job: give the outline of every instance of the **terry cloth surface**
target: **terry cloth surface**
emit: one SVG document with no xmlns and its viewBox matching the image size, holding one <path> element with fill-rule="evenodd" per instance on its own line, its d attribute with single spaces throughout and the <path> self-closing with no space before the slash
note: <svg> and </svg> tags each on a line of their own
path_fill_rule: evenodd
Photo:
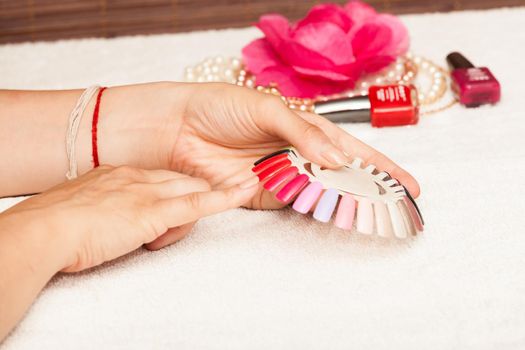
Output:
<svg viewBox="0 0 525 350">
<path fill-rule="evenodd" d="M 477 65 L 489 67 L 502 84 L 503 99 L 498 106 L 467 109 L 457 105 L 447 111 L 423 117 L 417 127 L 375 129 L 365 124 L 343 126 L 350 132 L 380 150 L 413 173 L 420 182 L 423 192 L 418 202 L 426 220 L 426 232 L 417 238 L 406 242 L 381 240 L 346 233 L 288 209 L 277 211 L 234 210 L 201 220 L 185 240 L 159 252 L 138 251 L 85 273 L 57 276 L 47 285 L 26 316 L 1 347 L 6 350 L 35 349 L 455 349 L 525 349 L 525 121 L 523 60 L 525 56 L 525 8 L 402 16 L 412 36 L 411 50 L 443 65 L 446 53 L 459 49 Z M 238 56 L 243 45 L 260 35 L 256 28 L 179 34 L 0 46 L 0 82 L 1 88 L 57 89 L 181 79 L 183 68 L 212 55 Z M 10 199 L 0 200 L 1 210 L 15 203 Z"/>
</svg>

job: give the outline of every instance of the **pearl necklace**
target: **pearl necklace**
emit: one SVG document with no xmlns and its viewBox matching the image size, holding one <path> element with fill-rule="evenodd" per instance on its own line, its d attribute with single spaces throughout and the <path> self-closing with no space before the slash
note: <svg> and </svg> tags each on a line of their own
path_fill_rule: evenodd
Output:
<svg viewBox="0 0 525 350">
<path fill-rule="evenodd" d="M 221 56 L 210 57 L 195 66 L 186 68 L 184 77 L 186 82 L 225 82 L 255 89 L 262 92 L 280 96 L 284 103 L 292 110 L 313 111 L 314 102 L 322 101 L 345 96 L 350 97 L 368 94 L 368 87 L 372 85 L 405 84 L 414 84 L 419 92 L 418 99 L 421 106 L 421 114 L 430 114 L 450 107 L 455 103 L 455 99 L 448 103 L 434 108 L 436 103 L 444 96 L 449 85 L 449 75 L 446 70 L 427 59 L 408 53 L 406 56 L 400 57 L 392 64 L 379 72 L 367 75 L 355 84 L 355 88 L 340 94 L 316 97 L 315 99 L 287 97 L 281 95 L 276 85 L 264 86 L 256 85 L 255 78 L 251 73 L 245 70 L 240 59 L 233 57 L 225 58 Z M 426 75 L 430 83 L 428 89 L 423 89 L 418 78 Z M 432 109 L 428 107 L 432 105 Z"/>
</svg>

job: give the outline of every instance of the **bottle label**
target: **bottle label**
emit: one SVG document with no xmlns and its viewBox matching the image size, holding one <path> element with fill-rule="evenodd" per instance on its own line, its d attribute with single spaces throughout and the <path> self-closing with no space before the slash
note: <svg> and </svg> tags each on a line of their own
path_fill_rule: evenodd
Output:
<svg viewBox="0 0 525 350">
<path fill-rule="evenodd" d="M 467 70 L 467 75 L 469 80 L 472 81 L 485 81 L 490 80 L 490 78 L 485 71 L 482 70 L 478 68 L 470 68 L 468 69 Z"/>
<path fill-rule="evenodd" d="M 401 85 L 396 86 L 388 86 L 377 89 L 376 94 L 376 100 L 383 102 L 389 101 L 387 102 L 406 102 L 408 98 L 406 92 L 406 87 Z"/>
</svg>

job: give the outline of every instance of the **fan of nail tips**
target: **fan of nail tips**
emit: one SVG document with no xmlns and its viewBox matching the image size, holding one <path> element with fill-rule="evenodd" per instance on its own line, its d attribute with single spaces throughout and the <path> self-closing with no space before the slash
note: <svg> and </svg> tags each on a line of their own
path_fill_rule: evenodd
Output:
<svg viewBox="0 0 525 350">
<path fill-rule="evenodd" d="M 415 202 L 406 189 L 386 172 L 379 172 L 374 165 L 363 166 L 363 161 L 356 157 L 353 162 L 335 170 L 324 168 L 303 158 L 295 148 L 289 147 L 264 157 L 255 162 L 252 171 L 256 173 L 267 191 L 276 192 L 275 198 L 284 203 L 293 202 L 292 208 L 303 215 L 313 210 L 313 217 L 320 222 L 328 222 L 334 217 L 335 226 L 347 230 L 351 230 L 365 234 L 376 234 L 383 237 L 391 237 L 404 238 L 422 231 L 424 223 L 420 212 Z"/>
</svg>

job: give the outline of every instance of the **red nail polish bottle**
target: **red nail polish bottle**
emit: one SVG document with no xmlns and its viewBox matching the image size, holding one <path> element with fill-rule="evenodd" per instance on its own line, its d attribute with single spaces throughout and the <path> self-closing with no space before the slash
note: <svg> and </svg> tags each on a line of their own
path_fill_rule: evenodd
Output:
<svg viewBox="0 0 525 350">
<path fill-rule="evenodd" d="M 496 104 L 500 99 L 500 84 L 488 68 L 484 67 L 476 67 L 462 55 L 457 52 L 452 52 L 446 58 L 451 70 L 451 76 L 452 82 L 451 87 L 459 102 L 467 107 L 476 107 L 485 104 Z"/>
<path fill-rule="evenodd" d="M 344 122 L 348 123 L 359 122 L 371 122 L 372 126 L 376 127 L 393 126 L 399 126 L 417 124 L 419 117 L 419 109 L 417 97 L 417 91 L 414 86 L 396 85 L 387 85 L 385 86 L 371 86 L 369 89 L 369 95 L 337 99 L 315 103 L 314 107 L 314 111 L 319 114 L 334 122 Z"/>
<path fill-rule="evenodd" d="M 387 86 L 371 86 L 369 89 L 369 97 L 371 105 L 371 124 L 375 127 L 393 126 L 410 125 L 417 124 L 419 117 L 419 109 L 417 91 L 414 86 L 398 85 L 389 85 Z"/>
</svg>

